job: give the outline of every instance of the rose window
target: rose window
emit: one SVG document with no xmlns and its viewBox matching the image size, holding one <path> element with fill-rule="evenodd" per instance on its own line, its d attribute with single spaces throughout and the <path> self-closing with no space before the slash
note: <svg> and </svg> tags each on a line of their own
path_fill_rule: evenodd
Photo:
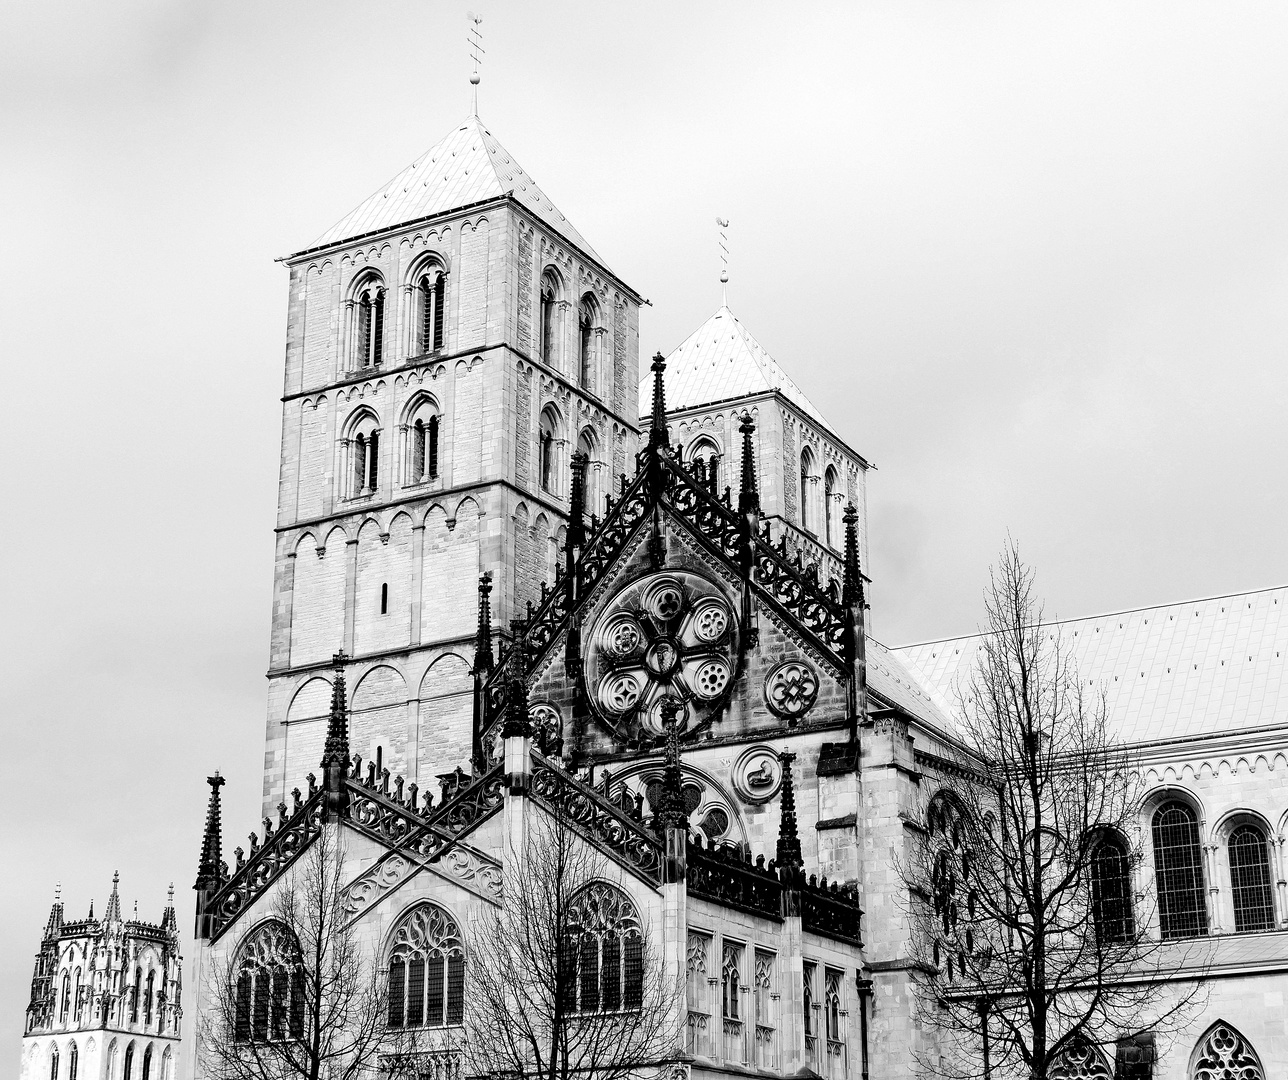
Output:
<svg viewBox="0 0 1288 1080">
<path fill-rule="evenodd" d="M 683 705 L 679 718 L 682 729 L 691 730 L 709 721 L 731 686 L 736 667 L 736 619 L 731 604 L 714 584 L 693 573 L 663 572 L 635 582 L 612 599 L 588 639 L 587 684 L 594 707 L 612 728 L 630 737 L 663 735 L 660 705 L 665 697 L 677 698 Z"/>
</svg>

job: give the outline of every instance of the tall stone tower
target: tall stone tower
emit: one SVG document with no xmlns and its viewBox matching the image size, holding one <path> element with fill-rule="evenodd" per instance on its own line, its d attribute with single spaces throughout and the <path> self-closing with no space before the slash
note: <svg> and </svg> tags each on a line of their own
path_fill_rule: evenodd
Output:
<svg viewBox="0 0 1288 1080">
<path fill-rule="evenodd" d="M 56 895 L 36 959 L 24 1031 L 21 1080 L 71 1080 L 114 1080 L 122 1077 L 173 1080 L 177 1073 L 181 1016 L 181 961 L 172 887 L 159 925 L 123 917 L 118 889 L 119 875 L 114 875 L 111 893 L 101 919 L 94 916 L 92 903 L 85 919 L 67 919 L 61 897 Z"/>
<path fill-rule="evenodd" d="M 264 792 L 266 814 L 319 766 L 331 691 L 329 662 L 340 649 L 351 657 L 353 749 L 381 769 L 423 783 L 469 760 L 471 732 L 471 663 L 479 575 L 491 572 L 494 624 L 505 629 L 552 580 L 568 506 L 571 454 L 587 453 L 590 507 L 633 466 L 637 440 L 638 313 L 641 297 L 622 282 L 481 122 L 473 115 L 305 249 L 285 259 L 290 277 Z"/>
</svg>

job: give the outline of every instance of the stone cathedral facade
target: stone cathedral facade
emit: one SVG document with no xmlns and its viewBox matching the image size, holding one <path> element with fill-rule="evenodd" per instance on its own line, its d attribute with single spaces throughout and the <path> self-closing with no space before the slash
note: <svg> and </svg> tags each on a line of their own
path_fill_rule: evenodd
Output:
<svg viewBox="0 0 1288 1080">
<path fill-rule="evenodd" d="M 681 1071 L 695 1076 L 812 1074 L 834 1080 L 911 1077 L 932 1051 L 918 1018 L 919 969 L 909 944 L 900 858 L 925 835 L 926 812 L 955 753 L 951 682 L 970 650 L 962 641 L 891 651 L 866 633 L 867 466 L 725 305 L 675 350 L 640 368 L 637 291 L 618 277 L 480 121 L 472 116 L 310 246 L 286 259 L 290 281 L 261 836 L 227 852 L 220 831 L 220 781 L 214 780 L 200 865 L 192 985 L 197 1022 L 210 1004 L 202 978 L 218 963 L 255 963 L 288 870 L 326 829 L 342 841 L 345 909 L 398 1004 L 398 1022 L 447 1033 L 462 1017 L 463 928 L 526 874 L 514 840 L 534 819 L 567 816 L 635 927 L 647 927 L 664 967 L 683 983 Z M 1284 881 L 1286 698 L 1280 694 L 1283 590 L 1238 599 L 1257 619 L 1204 611 L 1189 637 L 1133 639 L 1085 658 L 1092 679 L 1139 661 L 1143 679 L 1121 703 L 1132 729 L 1157 785 L 1141 824 L 1133 890 L 1156 888 L 1149 815 L 1175 811 L 1192 819 L 1200 875 L 1188 885 L 1206 916 L 1190 929 L 1219 938 L 1221 971 L 1192 1033 L 1158 1046 L 1130 1030 L 1069 1065 L 1067 1077 L 1266 1078 L 1287 1070 L 1288 904 Z M 1227 696 L 1184 696 L 1201 675 L 1193 652 L 1215 642 L 1250 656 Z M 425 1073 L 452 1076 L 449 1038 Z M 399 981 L 420 962 L 441 984 Z"/>
</svg>

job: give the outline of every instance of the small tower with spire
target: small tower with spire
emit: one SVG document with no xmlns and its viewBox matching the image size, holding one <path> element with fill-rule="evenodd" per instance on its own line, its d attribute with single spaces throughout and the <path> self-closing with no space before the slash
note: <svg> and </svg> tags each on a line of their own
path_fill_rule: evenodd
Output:
<svg viewBox="0 0 1288 1080">
<path fill-rule="evenodd" d="M 140 921 L 135 901 L 133 918 L 123 918 L 120 896 L 120 872 L 113 874 L 111 890 L 102 918 L 94 917 L 92 900 L 87 918 L 67 920 L 60 886 L 55 886 L 55 897 L 36 958 L 24 1031 L 20 1080 L 47 1080 L 52 1076 L 102 1077 L 123 1075 L 126 1050 L 132 1053 L 130 1076 L 176 1076 L 181 1035 L 181 954 L 171 885 L 160 923 Z"/>
</svg>

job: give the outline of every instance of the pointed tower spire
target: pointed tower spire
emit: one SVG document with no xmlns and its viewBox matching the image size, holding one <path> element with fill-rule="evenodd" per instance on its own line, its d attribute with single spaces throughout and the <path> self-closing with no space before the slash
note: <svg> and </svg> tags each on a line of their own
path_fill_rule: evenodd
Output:
<svg viewBox="0 0 1288 1080">
<path fill-rule="evenodd" d="M 64 906 L 61 899 L 61 882 L 55 886 L 55 896 L 45 930 L 45 937 L 49 938 L 57 934 L 64 921 Z"/>
<path fill-rule="evenodd" d="M 161 924 L 162 929 L 173 936 L 177 934 L 177 920 L 174 905 L 174 885 L 171 881 L 167 891 L 167 899 Z"/>
<path fill-rule="evenodd" d="M 655 450 L 668 448 L 668 441 L 664 378 L 666 360 L 659 351 L 652 360 L 651 369 L 654 377 L 653 388 L 652 410 L 648 448 Z"/>
<path fill-rule="evenodd" d="M 487 762 L 483 741 L 488 724 L 486 697 L 486 684 L 495 664 L 492 642 L 490 595 L 492 588 L 492 571 L 485 571 L 478 580 L 478 622 L 475 645 L 474 662 L 471 672 L 474 680 L 472 723 L 472 763 L 475 773 L 481 773 L 486 768 Z"/>
<path fill-rule="evenodd" d="M 847 689 L 847 705 L 849 713 L 849 740 L 852 745 L 857 744 L 859 726 L 866 714 L 867 696 L 866 673 L 866 635 L 865 616 L 866 604 L 858 548 L 857 525 L 858 515 L 854 503 L 849 503 L 843 518 L 845 529 L 845 561 L 843 585 L 844 627 L 842 646 L 844 657 L 851 673 Z"/>
<path fill-rule="evenodd" d="M 119 883 L 119 871 L 114 871 L 112 887 L 104 918 L 108 922 L 118 922 L 122 920 L 118 887 Z"/>
<path fill-rule="evenodd" d="M 748 412 L 744 412 L 739 427 L 742 437 L 741 473 L 739 497 L 739 513 L 754 512 L 758 514 L 760 509 L 752 437 L 755 431 L 755 424 Z"/>
<path fill-rule="evenodd" d="M 776 853 L 776 860 L 779 867 L 788 867 L 798 870 L 803 866 L 802 850 L 798 833 L 793 780 L 791 766 L 796 754 L 784 750 L 779 753 L 778 757 L 782 770 L 782 776 L 780 792 L 780 825 Z"/>
<path fill-rule="evenodd" d="M 207 814 L 197 878 L 194 888 L 198 890 L 208 889 L 213 890 L 218 888 L 221 882 L 222 851 L 220 789 L 226 782 L 217 770 L 214 775 L 207 778 L 210 789 Z"/>
<path fill-rule="evenodd" d="M 345 783 L 350 763 L 349 750 L 347 708 L 347 693 L 343 669 L 349 658 L 342 649 L 333 656 L 334 680 L 327 734 L 321 766 L 323 771 L 325 796 L 324 817 L 337 819 L 343 816 L 348 806 L 348 791 Z"/>
</svg>

